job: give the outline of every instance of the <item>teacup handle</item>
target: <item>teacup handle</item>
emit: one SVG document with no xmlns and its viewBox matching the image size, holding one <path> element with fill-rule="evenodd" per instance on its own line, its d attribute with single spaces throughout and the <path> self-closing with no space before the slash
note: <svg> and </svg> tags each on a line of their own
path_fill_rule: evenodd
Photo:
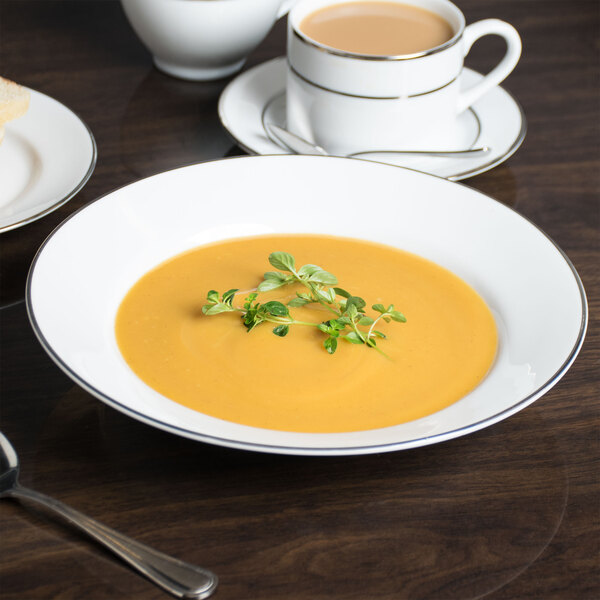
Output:
<svg viewBox="0 0 600 600">
<path fill-rule="evenodd" d="M 298 0 L 283 0 L 283 1 L 279 8 L 276 19 L 278 20 L 280 18 L 284 16 L 290 11 L 293 6 Z"/>
<path fill-rule="evenodd" d="M 494 34 L 503 37 L 508 45 L 505 55 L 498 65 L 479 82 L 470 88 L 460 93 L 457 108 L 459 114 L 468 108 L 489 90 L 499 84 L 512 72 L 519 60 L 522 46 L 520 36 L 513 26 L 503 21 L 496 19 L 486 19 L 467 26 L 463 33 L 463 56 L 467 55 L 475 41 L 484 36 Z"/>
</svg>

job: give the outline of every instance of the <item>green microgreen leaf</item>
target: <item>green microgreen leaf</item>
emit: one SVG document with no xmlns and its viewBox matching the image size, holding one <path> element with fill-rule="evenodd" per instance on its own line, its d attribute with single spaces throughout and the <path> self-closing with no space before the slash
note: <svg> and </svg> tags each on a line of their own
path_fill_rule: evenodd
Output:
<svg viewBox="0 0 600 600">
<path fill-rule="evenodd" d="M 398 311 L 393 310 L 395 311 L 391 311 L 390 316 L 394 321 L 399 322 L 403 322 L 403 323 L 407 321 L 405 316 L 401 313 Z"/>
<path fill-rule="evenodd" d="M 295 261 L 294 257 L 290 254 L 285 252 L 274 252 L 269 255 L 269 261 L 272 266 L 283 271 L 288 271 L 293 272 L 295 269 Z"/>
<path fill-rule="evenodd" d="M 351 294 L 342 288 L 336 287 L 333 288 L 336 294 L 345 298 L 350 298 L 351 296 Z"/>
<path fill-rule="evenodd" d="M 356 296 L 350 296 L 346 301 L 346 310 L 347 312 L 350 306 L 355 306 L 358 312 L 362 311 L 362 309 L 366 306 L 366 302 L 361 298 Z"/>
<path fill-rule="evenodd" d="M 364 342 L 362 338 L 355 332 L 351 331 L 342 338 L 353 344 L 363 344 Z"/>
<path fill-rule="evenodd" d="M 280 325 L 276 327 L 271 331 L 275 334 L 280 337 L 285 337 L 289 331 L 289 326 L 287 325 Z"/>
<path fill-rule="evenodd" d="M 266 280 L 287 281 L 290 276 L 286 275 L 283 273 L 275 271 L 264 272 L 263 278 Z"/>
<path fill-rule="evenodd" d="M 289 306 L 287 307 L 300 307 L 305 305 L 311 303 L 311 300 L 309 299 L 304 298 L 300 297 L 296 297 L 289 301 L 287 305 Z"/>
<path fill-rule="evenodd" d="M 356 307 L 356 305 L 351 303 L 352 304 L 347 304 L 346 307 L 345 313 L 349 318 L 352 321 L 356 318 L 358 314 L 358 310 Z"/>
<path fill-rule="evenodd" d="M 248 332 L 252 331 L 255 327 L 261 324 L 265 320 L 260 313 L 260 306 L 257 304 L 245 313 L 242 318 L 243 322 L 246 327 Z"/>
<path fill-rule="evenodd" d="M 214 290 L 210 290 L 207 295 L 207 298 L 210 302 L 215 303 L 219 301 L 219 297 L 218 292 Z"/>
<path fill-rule="evenodd" d="M 313 274 L 317 272 L 322 270 L 320 266 L 310 264 L 306 264 L 301 267 L 298 271 L 298 275 L 301 277 L 305 277 L 305 276 L 309 277 Z"/>
<path fill-rule="evenodd" d="M 315 295 L 317 298 L 322 300 L 326 302 L 329 302 L 329 296 L 326 289 L 323 289 L 319 287 L 315 287 L 314 290 Z"/>
<path fill-rule="evenodd" d="M 372 309 L 378 312 L 382 313 L 386 312 L 386 311 L 385 307 L 381 304 L 374 304 L 372 307 Z"/>
<path fill-rule="evenodd" d="M 336 277 L 330 273 L 324 270 L 319 270 L 310 275 L 308 281 L 321 284 L 328 285 L 334 285 L 338 283 L 338 281 Z"/>
<path fill-rule="evenodd" d="M 222 300 L 225 304 L 232 305 L 232 302 L 236 292 L 238 291 L 238 288 L 234 288 L 229 290 L 222 295 Z"/>
<path fill-rule="evenodd" d="M 257 292 L 265 292 L 273 290 L 281 287 L 287 284 L 285 281 L 273 279 L 268 279 L 261 282 L 257 287 Z"/>
<path fill-rule="evenodd" d="M 324 340 L 323 344 L 325 348 L 329 354 L 334 354 L 337 348 L 337 343 L 338 345 L 337 338 L 335 337 L 329 337 Z"/>
<path fill-rule="evenodd" d="M 213 305 L 207 305 L 203 306 L 202 310 L 205 315 L 209 316 L 219 314 L 225 312 L 231 312 L 233 309 L 227 304 L 222 303 L 218 303 Z"/>
<path fill-rule="evenodd" d="M 248 310 L 251 306 L 255 299 L 257 298 L 258 294 L 253 292 L 245 299 L 244 305 L 244 309 Z"/>
<path fill-rule="evenodd" d="M 366 315 L 359 320 L 358 324 L 362 326 L 366 326 L 370 325 L 374 323 L 374 320 Z"/>
<path fill-rule="evenodd" d="M 289 311 L 287 307 L 282 303 L 278 301 L 270 301 L 261 306 L 267 313 L 273 316 L 285 316 L 289 315 Z"/>
<path fill-rule="evenodd" d="M 340 332 L 345 326 L 340 324 L 335 320 L 330 320 L 317 325 L 317 328 L 321 331 L 328 334 L 332 337 L 338 338 Z"/>
<path fill-rule="evenodd" d="M 383 339 L 387 339 L 387 336 L 381 332 L 374 329 L 372 333 L 376 336 Z"/>
</svg>

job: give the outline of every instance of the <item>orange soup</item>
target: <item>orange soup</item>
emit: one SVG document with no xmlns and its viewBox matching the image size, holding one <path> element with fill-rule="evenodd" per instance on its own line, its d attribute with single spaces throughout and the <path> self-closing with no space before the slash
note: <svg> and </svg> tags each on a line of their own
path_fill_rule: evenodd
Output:
<svg viewBox="0 0 600 600">
<path fill-rule="evenodd" d="M 424 258 L 383 245 L 344 238 L 309 235 L 284 235 L 230 240 L 203 246 L 170 259 L 143 276 L 126 295 L 116 316 L 116 338 L 128 366 L 147 384 L 171 400 L 208 415 L 246 425 L 283 431 L 323 433 L 358 431 L 391 426 L 423 417 L 451 405 L 477 386 L 489 370 L 496 354 L 497 334 L 493 316 L 481 297 L 457 276 Z M 368 347 L 340 341 L 336 353 L 329 355 L 323 347 L 324 334 L 314 327 L 292 326 L 285 337 L 274 336 L 272 323 L 265 323 L 247 333 L 238 312 L 208 316 L 202 313 L 208 291 L 239 288 L 232 305 L 241 307 L 245 298 L 262 280 L 262 273 L 274 270 L 267 260 L 270 252 L 283 251 L 294 255 L 297 264 L 315 263 L 336 276 L 341 287 L 365 299 L 369 316 L 373 303 L 392 304 L 408 318 L 406 323 L 380 321 L 376 328 L 388 337 L 377 344 L 389 358 Z M 290 309 L 296 319 L 317 322 L 328 320 L 333 316 L 317 304 Z M 278 299 L 286 304 L 301 288 L 295 284 L 258 295 L 261 302 Z"/>
</svg>

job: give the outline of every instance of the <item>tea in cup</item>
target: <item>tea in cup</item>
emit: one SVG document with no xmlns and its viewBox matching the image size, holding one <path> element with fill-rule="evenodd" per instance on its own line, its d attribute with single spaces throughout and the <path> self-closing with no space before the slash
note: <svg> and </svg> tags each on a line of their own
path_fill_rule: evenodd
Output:
<svg viewBox="0 0 600 600">
<path fill-rule="evenodd" d="M 241 69 L 247 57 L 265 37 L 277 19 L 286 14 L 296 0 L 121 0 L 124 11 L 136 34 L 153 55 L 154 63 L 159 70 L 178 78 L 198 81 L 216 79 L 228 76 Z"/>
<path fill-rule="evenodd" d="M 290 12 L 288 19 L 286 104 L 288 130 L 334 154 L 350 154 L 355 152 L 381 150 L 432 149 L 441 140 L 452 139 L 459 115 L 508 76 L 520 59 L 521 43 L 517 30 L 504 21 L 488 19 L 466 26 L 464 14 L 448 0 L 302 0 Z M 465 56 L 478 38 L 491 34 L 500 35 L 507 43 L 507 53 L 494 69 L 469 89 L 461 90 L 459 81 Z"/>
</svg>

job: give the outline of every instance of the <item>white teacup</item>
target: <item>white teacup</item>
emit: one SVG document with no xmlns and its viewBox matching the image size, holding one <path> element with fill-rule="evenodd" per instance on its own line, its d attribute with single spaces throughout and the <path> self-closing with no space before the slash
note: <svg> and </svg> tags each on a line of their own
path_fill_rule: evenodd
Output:
<svg viewBox="0 0 600 600">
<path fill-rule="evenodd" d="M 521 51 L 521 42 L 517 31 L 508 23 L 495 19 L 488 19 L 466 26 L 463 13 L 448 0 L 386 0 L 417 6 L 440 15 L 449 23 L 453 32 L 452 38 L 441 45 L 416 54 L 397 56 L 377 56 L 352 53 L 325 46 L 309 38 L 299 27 L 304 18 L 319 9 L 337 4 L 363 0 L 300 0 L 289 13 L 288 20 L 288 37 L 287 46 L 288 68 L 286 91 L 287 127 L 290 131 L 324 148 L 330 153 L 343 155 L 368 150 L 430 149 L 453 138 L 457 125 L 457 117 L 488 91 L 505 79 L 517 64 Z M 500 63 L 478 83 L 469 89 L 461 91 L 459 81 L 465 56 L 478 38 L 491 34 L 499 35 L 507 41 L 507 51 Z"/>
<path fill-rule="evenodd" d="M 295 0 L 121 0 L 126 16 L 138 36 L 153 55 L 155 65 L 162 71 L 179 78 L 191 80 L 210 80 L 225 77 L 241 69 L 247 57 L 265 37 L 277 19 L 286 14 Z"/>
</svg>

